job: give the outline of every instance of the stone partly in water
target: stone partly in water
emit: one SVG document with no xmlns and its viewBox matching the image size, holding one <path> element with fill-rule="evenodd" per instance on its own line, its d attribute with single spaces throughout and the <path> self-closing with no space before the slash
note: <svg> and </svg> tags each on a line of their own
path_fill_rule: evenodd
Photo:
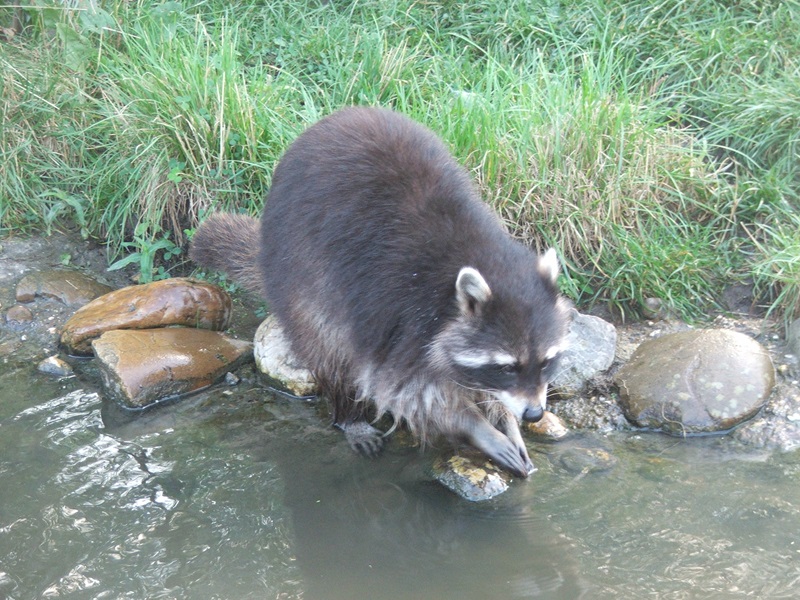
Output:
<svg viewBox="0 0 800 600">
<path fill-rule="evenodd" d="M 310 371 L 299 364 L 291 350 L 290 345 L 276 319 L 271 315 L 261 324 L 255 335 L 254 356 L 257 367 L 272 382 L 279 388 L 297 396 L 309 396 L 316 394 L 316 385 Z"/>
<path fill-rule="evenodd" d="M 229 295 L 218 286 L 186 278 L 173 278 L 142 285 L 125 287 L 100 297 L 78 310 L 65 324 L 62 332 L 61 343 L 72 355 L 91 355 L 91 341 L 107 331 L 125 329 L 146 329 L 176 325 L 223 331 L 229 324 L 231 316 L 231 300 Z"/>
<path fill-rule="evenodd" d="M 534 423 L 525 423 L 523 426 L 524 430 L 532 436 L 540 440 L 551 441 L 557 441 L 563 439 L 569 434 L 569 430 L 564 422 L 561 418 L 549 411 L 545 411 L 541 420 Z"/>
<path fill-rule="evenodd" d="M 37 366 L 38 371 L 43 373 L 60 377 L 67 377 L 73 375 L 73 370 L 71 366 L 58 356 L 50 356 L 40 362 Z"/>
<path fill-rule="evenodd" d="M 503 472 L 483 458 L 472 460 L 465 456 L 455 455 L 446 460 L 440 458 L 436 460 L 433 466 L 433 474 L 435 479 L 452 491 L 463 498 L 470 501 L 486 501 L 504 492 L 509 488 L 508 475 Z"/>
<path fill-rule="evenodd" d="M 558 372 L 551 385 L 560 396 L 573 396 L 580 393 L 588 380 L 607 370 L 614 361 L 617 336 L 615 326 L 596 316 L 584 315 L 573 310 L 573 316 L 566 342 L 568 346 L 559 359 Z"/>
<path fill-rule="evenodd" d="M 121 404 L 130 408 L 141 408 L 156 402 L 203 388 L 224 377 L 227 372 L 237 368 L 252 358 L 252 343 L 230 338 L 218 332 L 199 329 L 177 327 L 145 330 L 117 330 L 105 332 L 92 343 L 99 365 L 107 395 Z"/>
<path fill-rule="evenodd" d="M 72 270 L 46 270 L 28 274 L 20 280 L 16 287 L 16 301 L 21 302 L 31 302 L 38 296 L 55 299 L 69 306 L 75 307 L 82 306 L 98 297 L 111 292 L 113 288 L 104 284 L 81 272 Z"/>
<path fill-rule="evenodd" d="M 725 431 L 756 414 L 767 400 L 775 383 L 775 372 L 767 350 L 756 341 L 745 335 L 731 330 L 714 329 L 710 330 L 679 332 L 644 342 L 636 350 L 630 360 L 614 377 L 620 391 L 620 402 L 627 418 L 638 426 L 657 429 L 676 435 Z"/>
</svg>

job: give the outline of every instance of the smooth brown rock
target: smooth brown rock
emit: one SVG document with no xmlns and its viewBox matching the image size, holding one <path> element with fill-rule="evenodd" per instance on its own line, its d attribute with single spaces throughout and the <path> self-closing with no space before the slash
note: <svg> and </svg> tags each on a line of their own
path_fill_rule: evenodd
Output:
<svg viewBox="0 0 800 600">
<path fill-rule="evenodd" d="M 252 343 L 230 338 L 218 332 L 200 329 L 175 327 L 144 330 L 115 330 L 106 332 L 91 343 L 99 363 L 103 382 L 108 396 L 129 408 L 140 408 L 156 402 L 203 388 L 224 377 L 227 372 L 252 359 Z"/>
<path fill-rule="evenodd" d="M 21 323 L 25 322 L 29 322 L 33 320 L 33 314 L 28 308 L 17 303 L 9 308 L 6 314 L 6 320 L 9 322 Z"/>
<path fill-rule="evenodd" d="M 222 331 L 229 325 L 231 314 L 231 300 L 229 295 L 218 286 L 187 278 L 174 278 L 142 285 L 125 287 L 100 297 L 79 309 L 65 324 L 62 333 L 61 342 L 70 353 L 78 355 L 91 355 L 91 341 L 106 331 L 124 329 L 147 329 L 177 325 Z"/>
<path fill-rule="evenodd" d="M 36 296 L 40 296 L 55 299 L 69 306 L 83 306 L 92 300 L 113 290 L 110 286 L 101 283 L 79 271 L 65 270 L 46 270 L 28 274 L 16 285 L 16 302 L 32 302 Z"/>
<path fill-rule="evenodd" d="M 768 351 L 755 340 L 738 332 L 721 329 L 712 329 L 669 334 L 643 343 L 637 348 L 630 360 L 614 377 L 620 391 L 620 402 L 627 418 L 638 426 L 657 429 L 676 435 L 680 435 L 728 430 L 757 413 L 767 400 L 775 384 L 775 373 Z"/>
</svg>

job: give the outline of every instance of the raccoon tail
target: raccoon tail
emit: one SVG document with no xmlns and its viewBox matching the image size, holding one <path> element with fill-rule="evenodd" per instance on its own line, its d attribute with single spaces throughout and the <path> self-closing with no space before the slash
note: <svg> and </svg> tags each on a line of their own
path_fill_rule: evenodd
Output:
<svg viewBox="0 0 800 600">
<path fill-rule="evenodd" d="M 258 260 L 260 248 L 259 221 L 249 216 L 225 213 L 217 213 L 209 217 L 202 223 L 193 236 L 189 252 L 190 259 L 202 267 L 226 273 L 234 281 L 249 290 L 261 294 L 263 293 L 263 285 L 258 266 Z"/>
</svg>

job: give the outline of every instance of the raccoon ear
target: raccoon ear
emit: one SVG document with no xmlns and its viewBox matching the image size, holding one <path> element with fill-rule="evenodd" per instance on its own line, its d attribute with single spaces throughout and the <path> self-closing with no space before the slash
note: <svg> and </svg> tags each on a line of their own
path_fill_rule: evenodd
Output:
<svg viewBox="0 0 800 600">
<path fill-rule="evenodd" d="M 491 290 L 480 272 L 474 268 L 470 267 L 463 267 L 459 272 L 456 283 L 456 295 L 461 313 L 466 316 L 472 316 L 480 313 L 480 307 L 491 298 Z"/>
<path fill-rule="evenodd" d="M 550 280 L 555 285 L 560 269 L 558 258 L 554 248 L 550 248 L 542 255 L 538 259 L 538 269 L 540 274 L 545 278 Z"/>
</svg>

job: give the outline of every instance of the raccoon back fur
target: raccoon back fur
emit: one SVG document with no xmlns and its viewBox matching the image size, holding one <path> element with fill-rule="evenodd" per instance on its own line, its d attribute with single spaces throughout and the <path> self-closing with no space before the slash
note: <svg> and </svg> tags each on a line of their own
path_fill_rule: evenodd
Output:
<svg viewBox="0 0 800 600">
<path fill-rule="evenodd" d="M 404 423 L 424 442 L 440 435 L 475 446 L 501 467 L 523 477 L 534 470 L 519 429 L 519 420 L 537 421 L 543 414 L 547 385 L 564 345 L 568 308 L 557 292 L 558 261 L 552 248 L 539 257 L 509 235 L 498 218 L 481 199 L 465 171 L 430 130 L 390 110 L 354 107 L 341 110 L 312 125 L 292 143 L 277 165 L 260 224 L 253 218 L 219 214 L 207 219 L 194 236 L 191 257 L 201 265 L 226 271 L 245 285 L 264 294 L 299 359 L 312 370 L 322 394 L 331 401 L 334 421 L 354 448 L 370 456 L 382 448 L 384 436 L 364 420 L 366 403 Z"/>
</svg>

